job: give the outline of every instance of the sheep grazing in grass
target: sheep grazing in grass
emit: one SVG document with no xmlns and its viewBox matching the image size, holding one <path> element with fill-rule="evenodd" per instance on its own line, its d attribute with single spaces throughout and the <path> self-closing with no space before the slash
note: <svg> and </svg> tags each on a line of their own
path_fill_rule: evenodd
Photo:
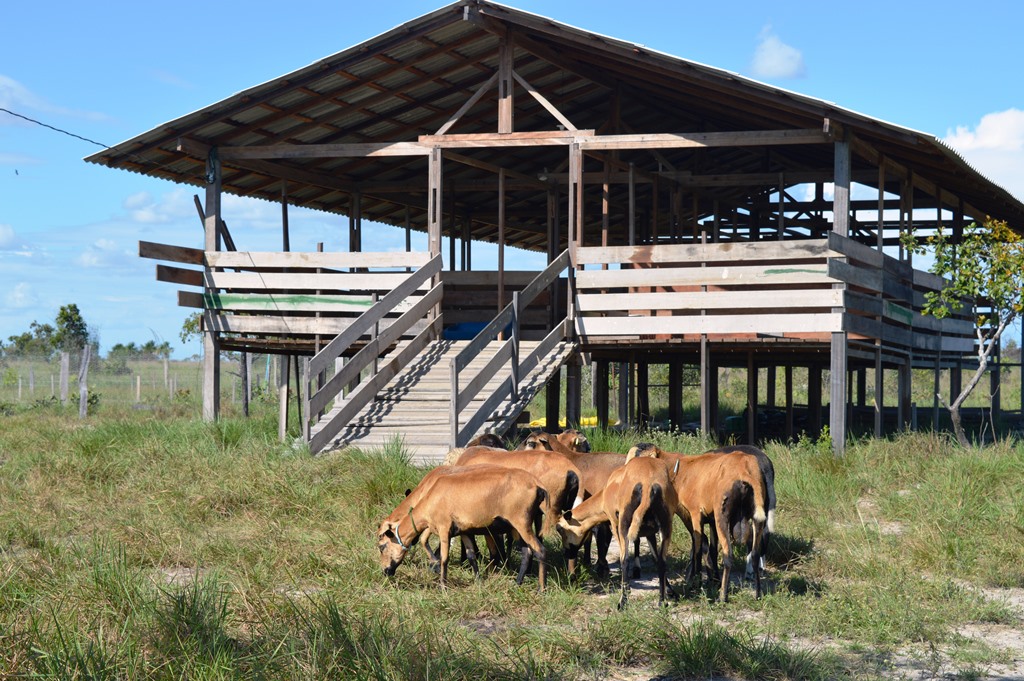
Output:
<svg viewBox="0 0 1024 681">
<path fill-rule="evenodd" d="M 664 463 L 652 458 L 638 458 L 622 466 L 610 475 L 606 486 L 597 494 L 589 498 L 559 521 L 558 529 L 566 546 L 577 547 L 590 530 L 601 523 L 609 522 L 620 549 L 621 592 L 618 608 L 623 609 L 628 599 L 629 590 L 628 577 L 631 560 L 629 546 L 636 543 L 639 537 L 661 534 L 660 550 L 651 541 L 659 578 L 659 604 L 664 603 L 669 589 L 666 576 L 666 560 L 671 542 L 672 520 L 677 511 L 676 492 Z M 632 560 L 638 560 L 635 550 Z"/>
<path fill-rule="evenodd" d="M 518 469 L 498 466 L 481 465 L 446 471 L 429 477 L 423 490 L 414 490 L 381 524 L 378 530 L 378 544 L 381 566 L 386 576 L 392 576 L 420 537 L 432 533 L 439 537 L 440 581 L 442 588 L 446 588 L 450 537 L 481 531 L 511 531 L 522 542 L 522 561 L 516 583 L 521 584 L 532 556 L 536 556 L 538 563 L 539 587 L 543 592 L 546 580 L 545 549 L 535 530 L 540 524 L 542 515 L 551 515 L 548 493 L 531 473 Z"/>
<path fill-rule="evenodd" d="M 715 452 L 692 456 L 662 451 L 652 444 L 643 443 L 636 446 L 637 461 L 652 456 L 662 461 L 667 469 L 674 472 L 673 482 L 679 503 L 678 514 L 692 534 L 691 559 L 687 577 L 688 584 L 700 578 L 700 556 L 703 543 L 703 523 L 707 521 L 713 523 L 717 547 L 721 552 L 723 565 L 719 598 L 727 602 L 729 581 L 732 565 L 733 529 L 742 529 L 745 522 L 751 534 L 751 558 L 758 561 L 764 546 L 762 541 L 767 523 L 768 505 L 767 484 L 756 457 L 742 451 Z M 754 571 L 755 592 L 757 597 L 761 596 L 760 569 Z"/>
<path fill-rule="evenodd" d="M 625 460 L 621 453 L 607 452 L 591 452 L 589 443 L 581 433 L 570 428 L 557 435 L 544 432 L 532 433 L 524 443 L 524 447 L 532 449 L 553 451 L 567 458 L 580 470 L 582 491 L 585 499 L 597 494 L 605 487 L 612 472 L 624 465 Z M 597 575 L 606 575 L 608 571 L 607 553 L 612 536 L 610 525 L 600 524 L 593 528 L 593 537 L 596 542 L 596 562 L 594 567 Z M 582 544 L 584 561 L 589 564 L 591 536 L 587 535 Z M 634 569 L 633 578 L 639 577 L 639 564 Z"/>
</svg>

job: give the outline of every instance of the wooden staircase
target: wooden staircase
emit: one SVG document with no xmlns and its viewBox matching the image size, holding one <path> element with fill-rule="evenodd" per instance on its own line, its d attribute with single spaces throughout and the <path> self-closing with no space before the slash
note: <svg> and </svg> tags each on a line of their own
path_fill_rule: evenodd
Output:
<svg viewBox="0 0 1024 681">
<path fill-rule="evenodd" d="M 415 463 L 439 463 L 452 447 L 452 379 L 451 370 L 453 359 L 469 345 L 470 341 L 435 340 L 431 342 L 400 372 L 325 445 L 325 450 L 349 447 L 380 448 L 399 439 Z M 491 410 L 483 424 L 473 429 L 469 437 L 486 432 L 503 432 L 512 426 L 537 393 L 571 356 L 576 348 L 572 341 L 562 339 L 540 355 L 520 377 L 516 394 L 503 399 Z M 511 365 L 508 363 L 489 378 L 477 395 L 464 407 L 463 412 L 475 413 L 487 399 L 501 390 L 511 377 Z M 484 347 L 460 373 L 468 384 L 500 350 L 504 341 L 494 340 Z M 528 358 L 541 346 L 542 341 L 519 341 L 520 355 Z M 332 414 L 344 409 L 345 400 L 339 400 L 320 423 L 330 423 Z M 401 346 L 393 352 L 401 352 Z"/>
</svg>

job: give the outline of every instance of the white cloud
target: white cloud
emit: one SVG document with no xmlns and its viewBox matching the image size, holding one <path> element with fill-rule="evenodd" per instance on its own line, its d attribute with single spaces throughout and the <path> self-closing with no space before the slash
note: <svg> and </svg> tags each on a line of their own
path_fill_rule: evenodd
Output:
<svg viewBox="0 0 1024 681">
<path fill-rule="evenodd" d="M 148 192 L 139 192 L 126 197 L 122 203 L 122 207 L 126 210 L 131 220 L 135 222 L 149 225 L 156 224 L 166 224 L 196 214 L 191 200 L 185 196 L 185 190 L 179 188 L 156 197 Z"/>
<path fill-rule="evenodd" d="M 19 114 L 32 116 L 33 111 L 97 121 L 110 120 L 107 115 L 95 112 L 78 111 L 54 105 L 34 93 L 22 84 L 14 79 L 0 73 L 0 106 L 14 111 Z M 22 124 L 29 125 L 29 121 L 4 113 L 0 118 L 0 125 Z"/>
<path fill-rule="evenodd" d="M 21 309 L 33 307 L 38 303 L 38 298 L 28 283 L 21 282 L 8 292 L 5 298 L 5 302 L 8 308 L 15 309 Z"/>
<path fill-rule="evenodd" d="M 801 51 L 785 43 L 772 31 L 771 26 L 766 26 L 761 32 L 752 62 L 752 72 L 755 77 L 764 78 L 794 78 L 803 77 L 806 72 L 804 60 Z"/>
<path fill-rule="evenodd" d="M 13 249 L 21 245 L 19 242 L 13 228 L 9 225 L 5 224 L 0 224 L 0 250 L 6 250 Z"/>
<path fill-rule="evenodd" d="M 113 240 L 101 238 L 89 246 L 75 259 L 77 264 L 85 268 L 99 268 L 128 267 L 134 265 L 137 258 L 135 254 L 118 248 L 117 244 Z"/>
<path fill-rule="evenodd" d="M 957 126 L 955 130 L 948 130 L 943 141 L 958 152 L 981 173 L 1019 198 L 1024 199 L 1024 112 L 1015 108 L 984 115 L 976 126 Z"/>
</svg>

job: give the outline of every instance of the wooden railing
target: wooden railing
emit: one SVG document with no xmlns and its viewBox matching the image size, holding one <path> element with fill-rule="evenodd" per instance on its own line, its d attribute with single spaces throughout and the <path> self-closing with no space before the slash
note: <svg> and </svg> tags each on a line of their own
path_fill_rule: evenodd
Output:
<svg viewBox="0 0 1024 681">
<path fill-rule="evenodd" d="M 973 323 L 963 315 L 941 320 L 920 315 L 927 291 L 941 289 L 944 280 L 833 232 L 827 239 L 792 241 L 746 242 L 577 249 L 575 323 L 582 343 L 618 340 L 697 337 L 701 334 L 723 338 L 770 336 L 825 340 L 830 333 L 847 331 L 852 338 L 874 339 L 915 352 L 969 352 L 973 346 Z"/>
<path fill-rule="evenodd" d="M 569 265 L 569 254 L 566 250 L 521 291 L 514 292 L 512 301 L 478 333 L 462 351 L 451 360 L 451 405 L 450 418 L 452 446 L 463 446 L 483 424 L 491 413 L 506 399 L 517 399 L 520 378 L 534 369 L 540 358 L 548 354 L 557 344 L 568 336 L 570 329 L 567 320 L 557 324 L 527 357 L 520 359 L 520 317 L 529 305 L 544 291 L 557 281 L 559 276 Z M 479 393 L 495 376 L 500 369 L 507 365 L 511 368 L 509 377 L 463 422 L 462 413 Z M 464 370 L 490 343 L 507 331 L 507 337 L 497 351 L 477 373 L 463 386 L 461 382 Z"/>
<path fill-rule="evenodd" d="M 412 274 L 400 274 L 401 281 L 355 320 L 351 322 L 319 352 L 304 362 L 304 437 L 313 453 L 322 450 L 360 410 L 431 341 L 439 337 L 442 323 L 440 315 L 431 319 L 432 310 L 441 302 L 443 283 L 436 284 L 424 295 L 414 298 L 413 294 L 428 284 L 441 270 L 442 262 L 439 254 Z M 344 389 L 359 379 L 363 371 L 369 368 L 369 376 L 363 379 L 328 416 L 321 427 L 313 431 L 330 404 L 338 399 Z M 320 381 L 319 377 L 335 366 L 337 360 L 350 353 L 349 360 L 328 379 Z M 417 326 L 423 327 L 394 354 L 388 354 L 399 340 Z M 403 306 L 409 306 L 384 328 L 380 328 L 382 320 Z M 350 352 L 357 343 L 363 344 L 359 351 Z"/>
</svg>

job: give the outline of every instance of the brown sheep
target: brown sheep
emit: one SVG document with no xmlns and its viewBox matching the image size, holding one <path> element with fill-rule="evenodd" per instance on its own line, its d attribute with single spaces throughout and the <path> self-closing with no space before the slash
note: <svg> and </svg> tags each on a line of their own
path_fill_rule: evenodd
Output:
<svg viewBox="0 0 1024 681">
<path fill-rule="evenodd" d="M 589 443 L 583 435 L 577 431 L 569 429 L 557 435 L 541 431 L 531 434 L 524 443 L 524 447 L 551 450 L 566 457 L 578 467 L 581 473 L 581 484 L 584 500 L 603 490 L 612 472 L 624 465 L 625 459 L 622 454 L 609 452 L 590 452 Z M 595 570 L 598 575 L 606 575 L 608 571 L 607 553 L 612 535 L 610 525 L 599 524 L 594 528 L 593 534 L 597 544 Z M 583 560 L 589 564 L 590 548 L 590 536 L 583 541 Z M 633 578 L 639 577 L 639 566 L 636 565 Z M 585 447 L 585 451 L 575 447 Z"/>
<path fill-rule="evenodd" d="M 660 550 L 653 550 L 659 577 L 659 604 L 664 603 L 668 590 L 666 575 L 666 560 L 671 542 L 672 520 L 677 511 L 677 497 L 669 473 L 663 462 L 649 458 L 640 458 L 622 466 L 611 474 L 604 489 L 581 504 L 558 522 L 558 529 L 567 546 L 578 546 L 590 530 L 601 523 L 610 522 L 620 549 L 620 566 L 621 592 L 618 608 L 622 609 L 627 602 L 629 589 L 627 576 L 630 572 L 630 543 L 636 543 L 641 534 L 650 537 L 660 532 L 662 538 Z M 634 551 L 633 560 L 639 560 L 638 554 Z"/>
<path fill-rule="evenodd" d="M 534 529 L 542 514 L 551 514 L 548 494 L 533 475 L 525 471 L 506 467 L 481 465 L 446 471 L 430 477 L 424 490 L 410 494 L 381 524 L 378 530 L 378 545 L 382 570 L 388 576 L 392 576 L 421 535 L 434 532 L 440 540 L 440 581 L 442 588 L 446 587 L 450 537 L 491 528 L 513 531 L 523 542 L 523 556 L 517 584 L 521 584 L 531 556 L 536 555 L 539 566 L 539 589 L 543 590 L 546 582 L 545 549 Z M 409 497 L 415 497 L 416 503 L 409 502 Z"/>
<path fill-rule="evenodd" d="M 723 563 L 720 600 L 727 601 L 729 580 L 732 565 L 733 527 L 748 522 L 752 535 L 752 554 L 757 560 L 762 550 L 762 538 L 767 521 L 767 485 L 756 458 L 742 451 L 708 453 L 694 456 L 666 452 L 650 444 L 636 445 L 642 458 L 646 452 L 655 454 L 674 475 L 673 481 L 679 503 L 678 514 L 692 534 L 691 559 L 687 577 L 688 583 L 700 577 L 699 558 L 703 542 L 702 524 L 706 519 L 713 522 Z M 756 597 L 761 597 L 760 570 L 754 570 Z M 749 486 L 753 504 L 745 503 L 745 485 Z M 736 518 L 746 510 L 748 515 Z"/>
</svg>

